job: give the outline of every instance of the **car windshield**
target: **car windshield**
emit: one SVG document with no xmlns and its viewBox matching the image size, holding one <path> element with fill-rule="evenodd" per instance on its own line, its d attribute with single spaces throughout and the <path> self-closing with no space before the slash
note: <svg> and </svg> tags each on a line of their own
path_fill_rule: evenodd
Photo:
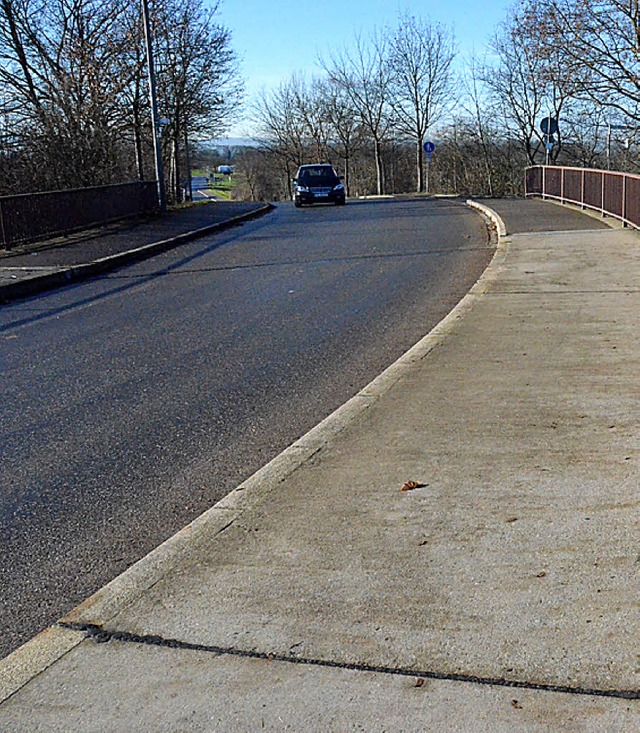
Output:
<svg viewBox="0 0 640 733">
<path fill-rule="evenodd" d="M 300 183 L 306 186 L 334 186 L 338 182 L 338 178 L 332 168 L 325 166 L 320 166 L 302 169 L 299 173 L 298 179 Z"/>
</svg>

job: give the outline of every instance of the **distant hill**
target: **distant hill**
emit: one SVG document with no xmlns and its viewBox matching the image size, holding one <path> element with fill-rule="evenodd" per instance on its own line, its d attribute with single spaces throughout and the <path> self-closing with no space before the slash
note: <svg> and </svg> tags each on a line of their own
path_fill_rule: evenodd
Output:
<svg viewBox="0 0 640 733">
<path fill-rule="evenodd" d="M 256 141 L 248 137 L 229 137 L 227 138 L 221 138 L 210 140 L 199 141 L 198 145 L 208 148 L 248 147 L 256 147 Z"/>
</svg>

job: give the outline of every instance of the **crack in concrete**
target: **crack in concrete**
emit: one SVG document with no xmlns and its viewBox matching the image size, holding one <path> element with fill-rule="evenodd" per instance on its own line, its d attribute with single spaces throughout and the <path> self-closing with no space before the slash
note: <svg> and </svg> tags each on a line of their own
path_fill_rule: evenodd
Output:
<svg viewBox="0 0 640 733">
<path fill-rule="evenodd" d="M 105 629 L 95 624 L 59 622 L 58 627 L 85 633 L 87 639 L 100 643 L 115 641 L 184 650 L 205 652 L 213 654 L 328 668 L 448 681 L 548 692 L 597 697 L 606 697 L 630 700 L 640 700 L 640 690 L 599 689 L 577 686 L 558 685 L 454 673 L 446 673 L 426 670 L 401 668 L 300 657 L 290 655 L 187 642 L 155 635 L 139 635 L 127 632 Z"/>
</svg>

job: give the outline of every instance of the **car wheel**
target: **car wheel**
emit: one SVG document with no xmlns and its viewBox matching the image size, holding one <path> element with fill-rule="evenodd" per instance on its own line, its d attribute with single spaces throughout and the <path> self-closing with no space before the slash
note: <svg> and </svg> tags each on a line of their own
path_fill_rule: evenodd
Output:
<svg viewBox="0 0 640 733">
<path fill-rule="evenodd" d="M 302 205 L 301 201 L 299 199 L 295 199 L 294 202 L 294 204 L 296 208 L 300 208 Z"/>
</svg>

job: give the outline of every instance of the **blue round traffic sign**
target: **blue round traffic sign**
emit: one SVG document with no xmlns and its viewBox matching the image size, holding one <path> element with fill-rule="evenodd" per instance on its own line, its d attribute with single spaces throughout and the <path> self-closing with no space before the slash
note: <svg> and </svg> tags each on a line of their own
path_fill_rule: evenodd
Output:
<svg viewBox="0 0 640 733">
<path fill-rule="evenodd" d="M 434 143 L 430 141 L 426 141 L 423 145 L 423 149 L 425 153 L 429 154 L 433 153 L 435 149 L 435 145 Z"/>
</svg>

